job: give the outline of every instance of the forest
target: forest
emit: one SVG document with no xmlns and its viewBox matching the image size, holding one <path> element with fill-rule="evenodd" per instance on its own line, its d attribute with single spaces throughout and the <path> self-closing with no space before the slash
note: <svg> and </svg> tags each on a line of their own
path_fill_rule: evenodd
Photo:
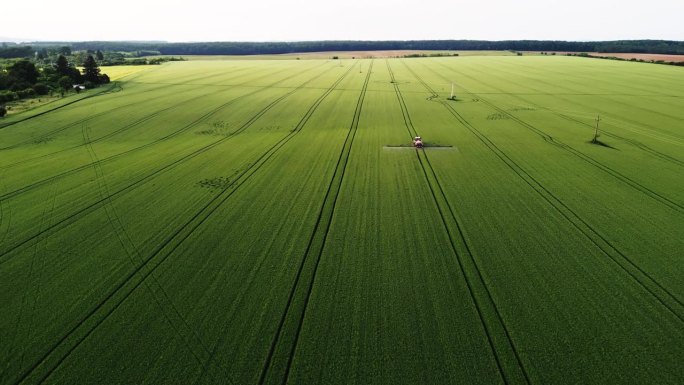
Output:
<svg viewBox="0 0 684 385">
<path fill-rule="evenodd" d="M 292 42 L 206 42 L 174 43 L 157 41 L 141 42 L 86 41 L 82 42 L 36 42 L 21 44 L 4 43 L 0 50 L 0 58 L 31 56 L 38 48 L 69 46 L 72 50 L 92 50 L 130 52 L 139 52 L 141 56 L 158 54 L 167 55 L 231 55 L 274 54 L 327 51 L 405 50 L 496 50 L 586 52 L 623 53 L 684 54 L 684 42 L 660 40 L 628 40 L 583 42 L 561 41 L 523 40 L 489 41 L 478 40 L 412 40 L 408 41 L 314 41 Z"/>
</svg>

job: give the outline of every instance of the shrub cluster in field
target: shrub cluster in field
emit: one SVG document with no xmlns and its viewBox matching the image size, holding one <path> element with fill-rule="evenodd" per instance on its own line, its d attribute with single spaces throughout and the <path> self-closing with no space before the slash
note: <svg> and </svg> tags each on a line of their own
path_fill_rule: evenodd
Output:
<svg viewBox="0 0 684 385">
<path fill-rule="evenodd" d="M 494 113 L 487 116 L 487 120 L 506 120 L 510 119 L 510 116 L 506 114 L 500 113 Z"/>
<path fill-rule="evenodd" d="M 227 177 L 217 177 L 213 178 L 200 180 L 196 185 L 203 188 L 216 189 L 224 189 L 228 187 L 231 183 L 231 179 Z"/>
</svg>

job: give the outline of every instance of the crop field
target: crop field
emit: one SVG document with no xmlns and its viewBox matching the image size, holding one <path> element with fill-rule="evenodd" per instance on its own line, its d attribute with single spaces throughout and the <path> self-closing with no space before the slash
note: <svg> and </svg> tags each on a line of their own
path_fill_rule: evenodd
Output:
<svg viewBox="0 0 684 385">
<path fill-rule="evenodd" d="M 563 56 L 477 56 L 448 58 L 315 60 L 239 60 L 174 62 L 124 74 L 114 83 L 72 103 L 47 106 L 0 119 L 0 384 L 682 384 L 684 369 L 684 68 Z M 413 149 L 411 139 L 420 134 L 427 147 Z M 598 114 L 599 136 L 592 144 Z M 453 82 L 456 100 L 449 99 Z"/>
</svg>

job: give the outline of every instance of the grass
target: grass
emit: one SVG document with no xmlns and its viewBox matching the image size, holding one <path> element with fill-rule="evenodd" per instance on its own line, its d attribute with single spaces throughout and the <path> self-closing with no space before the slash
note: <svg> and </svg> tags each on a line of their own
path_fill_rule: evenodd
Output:
<svg viewBox="0 0 684 385">
<path fill-rule="evenodd" d="M 684 296 L 681 230 L 684 226 L 682 77 L 680 68 L 557 56 L 476 56 L 472 57 L 348 60 L 343 67 L 330 60 L 245 60 L 174 62 L 119 76 L 115 92 L 91 93 L 70 103 L 60 101 L 0 120 L 0 384 L 79 383 L 196 383 L 274 384 L 339 383 L 676 384 L 684 374 Z M 414 135 L 454 149 L 450 151 L 385 150 L 383 146 L 409 143 Z M 600 115 L 601 146 L 591 144 L 596 114 Z M 457 101 L 447 100 L 455 82 Z"/>
<path fill-rule="evenodd" d="M 7 116 L 15 115 L 44 105 L 49 104 L 61 99 L 61 97 L 57 95 L 56 96 L 44 95 L 43 96 L 27 99 L 23 99 L 15 101 L 10 102 L 6 104 L 8 114 Z"/>
<path fill-rule="evenodd" d="M 119 80 L 133 74 L 149 69 L 149 66 L 145 65 L 121 65 L 117 66 L 112 66 L 102 67 L 101 70 L 102 73 L 106 73 L 110 78 L 110 80 L 114 81 Z"/>
</svg>

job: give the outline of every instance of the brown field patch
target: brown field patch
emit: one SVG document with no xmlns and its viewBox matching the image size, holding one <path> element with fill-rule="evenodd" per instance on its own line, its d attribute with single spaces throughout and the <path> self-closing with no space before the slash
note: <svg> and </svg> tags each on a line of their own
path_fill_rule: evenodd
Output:
<svg viewBox="0 0 684 385">
<path fill-rule="evenodd" d="M 638 60 L 655 61 L 661 60 L 667 62 L 684 62 L 684 55 L 676 55 L 654 54 L 625 53 L 590 53 L 590 55 L 597 56 L 611 57 L 615 57 L 629 60 L 633 58 Z"/>
<path fill-rule="evenodd" d="M 684 62 L 684 55 L 653 54 L 631 53 L 614 53 L 592 52 L 588 52 L 587 55 L 598 57 L 614 57 L 627 60 L 634 59 L 648 61 L 657 61 L 661 60 L 667 62 Z M 553 53 L 562 56 L 569 54 L 576 55 L 580 52 L 550 51 L 546 51 L 549 56 Z M 527 54 L 538 55 L 542 52 L 536 51 L 528 51 L 524 53 Z"/>
<path fill-rule="evenodd" d="M 358 58 L 381 58 L 402 57 L 414 54 L 424 55 L 437 54 L 443 54 L 446 56 L 457 52 L 455 51 L 442 51 L 420 50 L 383 50 L 379 51 L 341 51 L 319 52 L 295 53 L 287 54 L 283 54 L 283 56 L 295 56 L 303 58 L 330 58 L 334 56 L 345 59 Z"/>
</svg>

